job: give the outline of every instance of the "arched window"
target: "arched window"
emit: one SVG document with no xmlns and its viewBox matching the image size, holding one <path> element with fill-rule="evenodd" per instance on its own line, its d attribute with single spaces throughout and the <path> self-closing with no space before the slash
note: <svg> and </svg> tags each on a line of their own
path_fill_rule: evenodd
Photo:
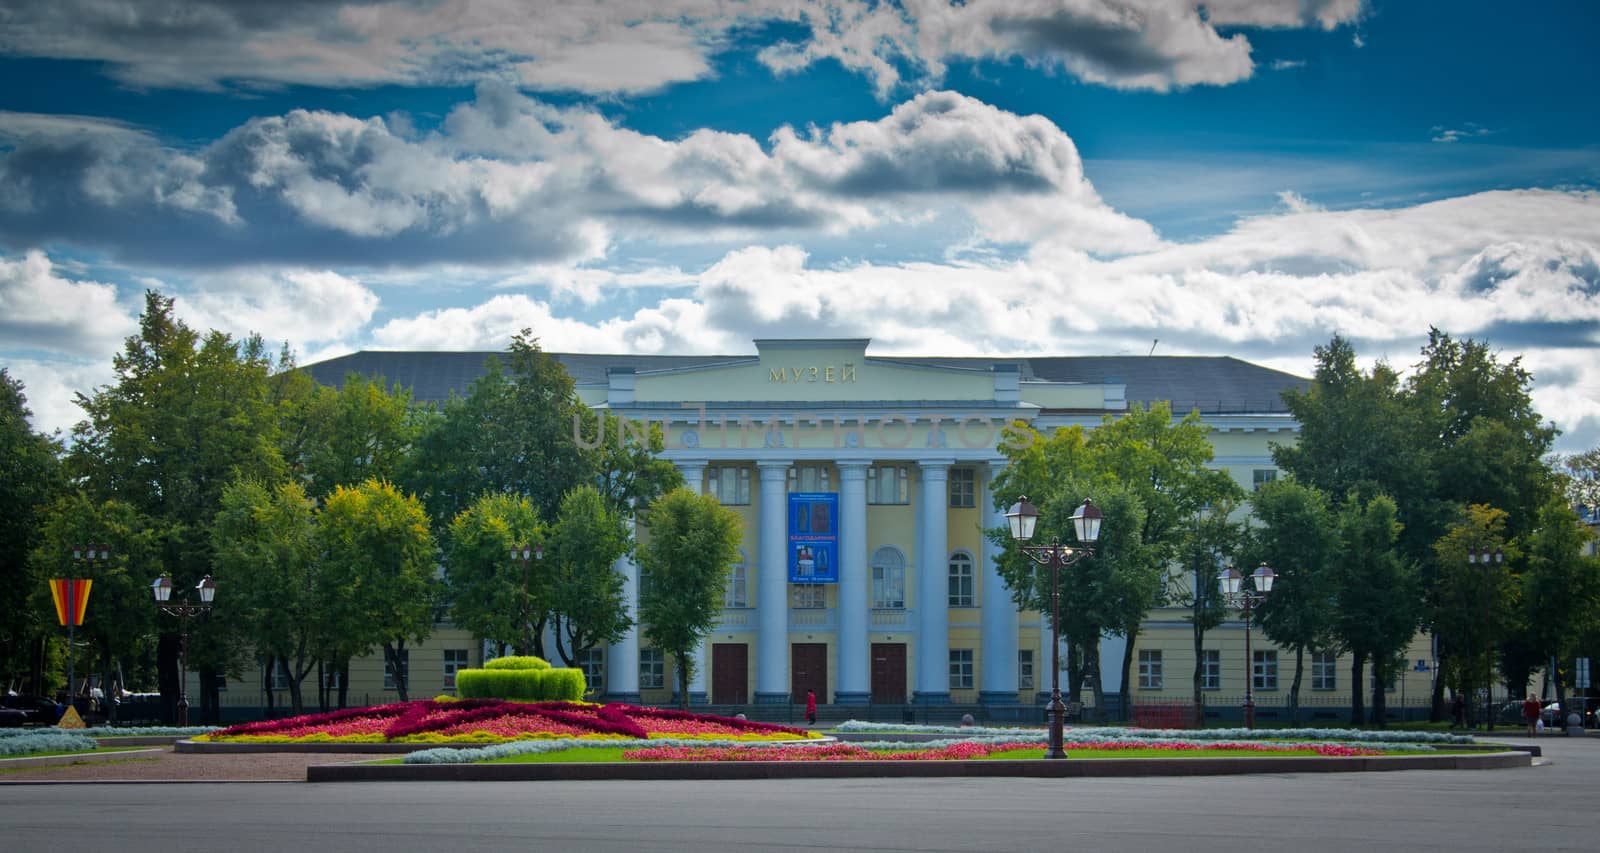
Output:
<svg viewBox="0 0 1600 853">
<path fill-rule="evenodd" d="M 872 581 L 872 607 L 882 609 L 903 609 L 905 605 L 905 558 L 903 552 L 892 546 L 882 546 L 874 552 L 871 563 Z"/>
<path fill-rule="evenodd" d="M 748 605 L 747 556 L 741 548 L 737 560 L 731 565 L 725 589 L 724 608 L 744 608 Z"/>
<path fill-rule="evenodd" d="M 965 551 L 957 551 L 950 556 L 948 567 L 948 607 L 975 607 L 975 599 L 974 561 L 972 555 Z"/>
</svg>

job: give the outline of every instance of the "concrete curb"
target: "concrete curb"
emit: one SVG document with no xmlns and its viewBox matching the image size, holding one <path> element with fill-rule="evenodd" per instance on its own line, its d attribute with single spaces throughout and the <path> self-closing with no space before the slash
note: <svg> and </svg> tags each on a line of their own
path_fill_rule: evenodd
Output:
<svg viewBox="0 0 1600 853">
<path fill-rule="evenodd" d="M 1407 770 L 1481 770 L 1531 767 L 1533 757 L 1524 750 L 1477 755 L 1424 756 L 1134 759 L 947 761 L 705 762 L 379 765 L 364 764 L 316 765 L 307 768 L 308 782 L 432 781 L 712 780 L 811 778 L 938 778 L 959 777 L 1068 778 L 1229 775 L 1263 773 L 1377 772 Z"/>
</svg>

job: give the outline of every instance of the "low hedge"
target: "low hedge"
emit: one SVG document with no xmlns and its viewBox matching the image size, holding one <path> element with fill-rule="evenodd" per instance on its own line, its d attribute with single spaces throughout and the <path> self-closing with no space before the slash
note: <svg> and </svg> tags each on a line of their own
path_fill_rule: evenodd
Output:
<svg viewBox="0 0 1600 853">
<path fill-rule="evenodd" d="M 459 696 L 466 698 L 498 699 L 527 702 L 554 701 L 581 701 L 587 687 L 582 670 L 573 668 L 549 668 L 547 664 L 544 669 L 526 668 L 502 668 L 464 669 L 456 672 L 456 688 Z"/>
<path fill-rule="evenodd" d="M 549 663 L 543 659 L 535 656 L 505 656 L 488 661 L 484 664 L 483 669 L 500 670 L 547 670 L 551 668 Z"/>
</svg>

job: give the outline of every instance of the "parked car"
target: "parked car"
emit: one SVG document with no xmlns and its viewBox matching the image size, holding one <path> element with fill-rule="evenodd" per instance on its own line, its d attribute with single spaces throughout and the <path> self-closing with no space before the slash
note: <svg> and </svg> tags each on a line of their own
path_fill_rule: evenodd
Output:
<svg viewBox="0 0 1600 853">
<path fill-rule="evenodd" d="M 61 710 L 54 701 L 44 697 L 14 694 L 0 696 L 0 725 L 15 727 L 27 725 L 54 725 L 59 718 Z"/>
</svg>

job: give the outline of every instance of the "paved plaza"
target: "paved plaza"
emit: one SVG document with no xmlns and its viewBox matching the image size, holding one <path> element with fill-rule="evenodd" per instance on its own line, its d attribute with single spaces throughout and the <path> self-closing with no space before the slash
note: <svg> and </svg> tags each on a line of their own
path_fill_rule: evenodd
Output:
<svg viewBox="0 0 1600 853">
<path fill-rule="evenodd" d="M 918 850 L 1055 851 L 1437 850 L 1441 852 L 1594 849 L 1600 830 L 1594 802 L 1600 795 L 1600 739 L 1539 738 L 1545 756 L 1531 769 L 1485 771 L 1413 771 L 1367 774 L 1271 774 L 1255 776 L 1118 779 L 781 780 L 724 782 L 358 783 L 351 784 L 263 783 L 158 784 L 136 783 L 11 784 L 0 787 L 0 847 L 9 851 L 57 850 L 65 840 L 123 851 L 216 850 L 440 851 L 445 850 L 680 851 Z"/>
</svg>

